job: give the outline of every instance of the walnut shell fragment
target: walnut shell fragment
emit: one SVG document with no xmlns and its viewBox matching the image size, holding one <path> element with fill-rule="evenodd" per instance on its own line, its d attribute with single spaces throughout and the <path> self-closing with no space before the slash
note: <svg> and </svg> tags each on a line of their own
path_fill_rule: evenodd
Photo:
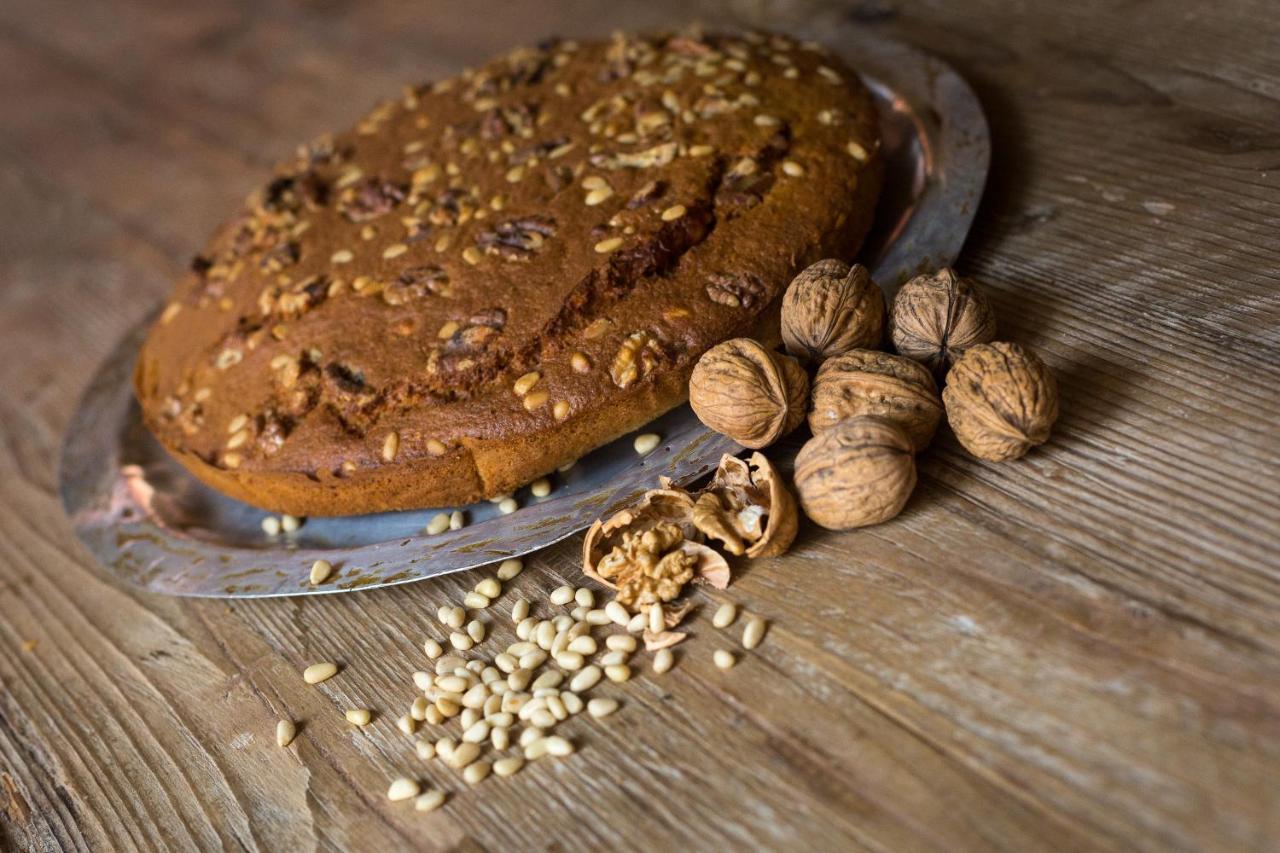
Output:
<svg viewBox="0 0 1280 853">
<path fill-rule="evenodd" d="M 688 635 L 684 632 L 666 630 L 658 633 L 645 629 L 642 636 L 646 651 L 653 652 L 665 648 L 673 647 L 686 639 Z"/>
<path fill-rule="evenodd" d="M 933 377 L 923 365 L 906 357 L 870 350 L 854 350 L 823 362 L 814 381 L 809 424 L 815 435 L 846 418 L 862 415 L 876 415 L 893 421 L 903 428 L 911 440 L 916 453 L 923 450 L 933 437 L 943 413 L 943 406 Z"/>
<path fill-rule="evenodd" d="M 917 481 L 912 444 L 906 433 L 896 423 L 874 416 L 861 416 L 844 420 L 808 441 L 796 456 L 795 482 L 801 505 L 809 518 L 827 529 L 842 530 L 877 524 L 895 517 L 905 505 Z"/>
<path fill-rule="evenodd" d="M 964 448 L 978 458 L 994 461 L 1012 460 L 1025 455 L 1031 448 L 1046 441 L 1059 412 L 1057 384 L 1049 369 L 1036 354 L 1014 343 L 997 342 L 974 346 L 964 352 L 949 371 L 943 397 L 949 423 Z"/>
<path fill-rule="evenodd" d="M 794 498 L 764 455 L 755 452 L 747 462 L 729 454 L 724 455 L 714 476 L 695 503 L 692 519 L 696 527 L 709 538 L 720 541 L 728 553 L 753 557 L 779 556 L 788 549 L 798 531 L 798 512 Z"/>
<path fill-rule="evenodd" d="M 730 569 L 723 557 L 713 549 L 701 543 L 702 535 L 692 523 L 693 498 L 686 491 L 675 489 L 656 489 L 646 493 L 634 507 L 622 510 L 605 521 L 596 520 L 584 539 L 583 570 L 587 576 L 616 591 L 617 601 L 633 610 L 677 598 L 688 581 L 699 578 L 720 589 L 726 588 L 730 579 Z"/>
<path fill-rule="evenodd" d="M 696 415 L 706 426 L 752 449 L 765 448 L 803 422 L 809 383 L 807 374 L 795 359 L 770 351 L 753 339 L 739 338 L 723 342 L 704 353 L 695 366 L 689 381 L 689 401 Z"/>
<path fill-rule="evenodd" d="M 856 348 L 875 348 L 883 338 L 885 303 L 882 291 L 872 280 L 867 269 L 860 264 L 848 265 L 833 258 L 814 263 L 797 275 L 784 294 L 781 310 L 781 333 L 787 352 L 805 362 L 820 361 Z"/>
<path fill-rule="evenodd" d="M 890 316 L 890 337 L 898 353 L 926 365 L 933 373 L 941 373 L 964 349 L 993 340 L 996 332 L 995 314 L 986 297 L 973 280 L 959 277 L 951 268 L 945 268 L 932 275 L 919 275 L 903 285 L 894 299 Z"/>
</svg>

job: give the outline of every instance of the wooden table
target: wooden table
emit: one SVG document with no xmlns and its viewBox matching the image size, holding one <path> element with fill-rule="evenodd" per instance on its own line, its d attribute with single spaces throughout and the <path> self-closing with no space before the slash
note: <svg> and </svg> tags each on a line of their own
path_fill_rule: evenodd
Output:
<svg viewBox="0 0 1280 853">
<path fill-rule="evenodd" d="M 287 3 L 11 0 L 0 6 L 0 528 L 0 847 L 43 849 L 235 848 L 664 849 L 1275 849 L 1280 842 L 1280 366 L 1280 28 L 1273 3 L 931 2 L 735 2 L 724 9 L 672 0 L 622 7 L 571 2 Z M 922 459 L 921 485 L 904 515 L 884 526 L 838 535 L 806 526 L 790 555 L 753 564 L 730 593 L 772 624 L 766 643 L 726 674 L 710 663 L 719 638 L 704 607 L 676 670 L 611 690 L 625 704 L 608 722 L 571 721 L 579 752 L 470 789 L 439 763 L 421 764 L 395 726 L 438 604 L 458 600 L 478 574 L 314 601 L 200 602 L 153 597 L 115 583 L 75 543 L 54 492 L 58 442 L 83 384 L 117 338 L 155 304 L 216 222 L 298 141 L 349 121 L 405 81 L 438 76 L 542 34 L 660 27 L 697 16 L 710 23 L 818 24 L 836 40 L 844 27 L 863 26 L 937 51 L 972 80 L 990 114 L 994 139 L 993 178 L 961 267 L 989 284 L 1005 336 L 1040 349 L 1061 378 L 1063 414 L 1050 444 L 1015 464 L 979 464 L 945 434 Z M 537 556 L 514 586 L 528 596 L 577 578 L 577 539 Z M 409 771 L 452 792 L 446 807 L 426 816 L 384 798 L 389 777 Z M 319 688 L 304 686 L 298 672 L 320 658 L 343 662 L 343 674 Z M 281 716 L 303 721 L 295 746 L 278 750 L 272 730 Z M 381 712 L 366 731 L 348 726 L 339 711 L 360 703 Z"/>
</svg>

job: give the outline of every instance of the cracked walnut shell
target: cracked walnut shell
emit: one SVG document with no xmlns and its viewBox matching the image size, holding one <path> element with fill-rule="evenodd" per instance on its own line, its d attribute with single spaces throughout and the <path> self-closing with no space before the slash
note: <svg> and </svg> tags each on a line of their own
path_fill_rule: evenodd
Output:
<svg viewBox="0 0 1280 853">
<path fill-rule="evenodd" d="M 779 556 L 788 549 L 798 531 L 798 513 L 794 498 L 765 456 L 757 451 L 746 461 L 728 454 L 723 455 L 719 466 L 709 485 L 696 499 L 692 514 L 693 524 L 710 539 L 718 540 L 728 553 L 753 557 Z"/>
<path fill-rule="evenodd" d="M 787 352 L 803 361 L 820 361 L 856 348 L 875 348 L 883 338 L 885 303 L 882 291 L 871 279 L 868 270 L 860 264 L 848 265 L 833 258 L 814 263 L 797 275 L 784 294 L 781 310 L 781 333 Z"/>
<path fill-rule="evenodd" d="M 996 330 L 995 315 L 987 299 L 973 280 L 959 277 L 951 268 L 943 268 L 933 275 L 920 275 L 907 282 L 895 297 L 890 315 L 890 336 L 897 353 L 923 363 L 936 374 L 945 369 L 966 348 L 993 340 Z"/>
<path fill-rule="evenodd" d="M 727 588 L 730 577 L 729 566 L 722 556 L 701 542 L 702 534 L 692 522 L 694 498 L 679 488 L 662 488 L 646 492 L 635 506 L 620 511 L 604 521 L 597 520 L 588 531 L 583 546 L 583 572 L 589 577 L 616 591 L 617 601 L 634 610 L 658 602 L 666 602 L 678 597 L 686 583 L 698 576 L 719 589 Z"/>
<path fill-rule="evenodd" d="M 1020 458 L 1033 446 L 1044 444 L 1059 413 L 1057 383 L 1045 364 L 1036 354 L 1014 343 L 998 342 L 971 347 L 959 357 L 947 375 L 943 397 L 949 423 L 964 448 L 980 459 L 1002 461 Z"/>
<path fill-rule="evenodd" d="M 755 449 L 766 447 L 799 425 L 804 418 L 809 383 L 807 374 L 795 359 L 769 350 L 756 341 L 739 337 L 722 343 L 705 352 L 693 369 L 689 384 L 689 401 L 694 412 L 706 426 L 733 439 L 745 447 Z"/>
<path fill-rule="evenodd" d="M 847 418 L 862 415 L 876 415 L 897 423 L 908 435 L 916 452 L 923 450 L 933 437 L 944 410 L 933 377 L 924 366 L 908 358 L 872 350 L 854 350 L 823 362 L 813 383 L 812 406 L 808 419 L 811 430 L 816 434 Z"/>
<path fill-rule="evenodd" d="M 795 483 L 801 505 L 808 517 L 826 529 L 841 530 L 877 524 L 895 517 L 904 506 L 916 484 L 916 471 L 911 441 L 901 427 L 889 420 L 869 415 L 846 419 L 814 437 L 803 446 L 796 458 Z"/>
</svg>

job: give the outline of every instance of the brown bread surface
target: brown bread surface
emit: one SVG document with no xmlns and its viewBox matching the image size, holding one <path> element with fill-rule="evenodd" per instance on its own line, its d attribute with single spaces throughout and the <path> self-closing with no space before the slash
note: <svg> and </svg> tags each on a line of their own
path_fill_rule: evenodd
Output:
<svg viewBox="0 0 1280 853">
<path fill-rule="evenodd" d="M 373 110 L 350 131 L 310 143 L 217 232 L 171 295 L 141 350 L 134 382 L 146 423 L 167 449 L 200 479 L 228 495 L 267 509 L 301 515 L 329 515 L 460 504 L 508 492 L 639 426 L 686 400 L 688 375 L 701 352 L 730 337 L 755 334 L 776 342 L 779 297 L 796 271 L 825 256 L 852 258 L 870 223 L 882 173 L 875 105 L 852 71 L 820 48 L 766 33 L 740 37 L 688 34 L 577 44 L 558 40 L 515 52 L 457 78 L 412 88 Z"/>
</svg>

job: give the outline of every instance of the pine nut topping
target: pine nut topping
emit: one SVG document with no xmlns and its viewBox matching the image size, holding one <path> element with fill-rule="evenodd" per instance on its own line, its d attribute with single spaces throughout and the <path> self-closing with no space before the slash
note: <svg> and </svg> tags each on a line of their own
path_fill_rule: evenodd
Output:
<svg viewBox="0 0 1280 853">
<path fill-rule="evenodd" d="M 524 759 L 519 756 L 510 756 L 495 761 L 493 765 L 493 772 L 500 777 L 508 777 L 513 775 L 519 771 L 524 765 Z"/>
<path fill-rule="evenodd" d="M 395 459 L 399 449 L 400 439 L 399 434 L 393 431 L 387 434 L 382 449 L 382 456 L 384 460 L 389 462 Z"/>
<path fill-rule="evenodd" d="M 523 562 L 519 559 L 509 559 L 502 562 L 497 571 L 497 578 L 501 581 L 506 581 L 511 579 L 518 575 L 523 569 Z"/>
<path fill-rule="evenodd" d="M 343 264 L 351 262 L 354 258 L 354 254 L 350 250 L 342 249 L 333 253 L 330 258 L 330 262 L 334 264 Z"/>
<path fill-rule="evenodd" d="M 528 372 L 517 379 L 513 386 L 514 393 L 519 396 L 523 396 L 537 384 L 540 379 L 540 373 L 536 372 Z"/>
<path fill-rule="evenodd" d="M 594 249 L 595 253 L 607 254 L 613 252 L 622 245 L 623 240 L 620 236 L 603 240 L 595 244 Z"/>
<path fill-rule="evenodd" d="M 606 647 L 611 650 L 630 653 L 635 651 L 637 644 L 635 637 L 624 634 L 615 634 L 609 636 L 606 640 Z"/>
<path fill-rule="evenodd" d="M 851 156 L 860 163 L 864 162 L 869 158 L 866 150 L 862 145 L 855 141 L 851 141 L 847 144 L 846 149 Z"/>
<path fill-rule="evenodd" d="M 432 789 L 422 794 L 415 799 L 414 804 L 415 810 L 421 812 L 428 812 L 433 811 L 438 808 L 445 802 L 446 796 L 445 792 L 440 789 Z"/>
<path fill-rule="evenodd" d="M 579 373 L 585 373 L 589 371 L 591 366 L 589 358 L 583 352 L 575 352 L 571 356 L 570 363 L 573 369 Z"/>
<path fill-rule="evenodd" d="M 581 669 L 584 663 L 584 659 L 582 655 L 578 653 L 569 651 L 563 651 L 556 655 L 554 659 L 557 664 L 563 669 L 571 671 L 575 671 Z"/>
<path fill-rule="evenodd" d="M 737 614 L 737 610 L 735 605 L 731 603 L 724 603 L 718 608 L 713 617 L 713 626 L 720 629 L 726 628 L 732 624 L 736 618 Z"/>
<path fill-rule="evenodd" d="M 511 617 L 513 622 L 520 622 L 527 618 L 530 606 L 527 600 L 520 598 L 515 603 L 512 608 Z"/>
<path fill-rule="evenodd" d="M 574 752 L 573 744 L 566 738 L 557 735 L 546 738 L 546 750 L 547 754 L 558 757 L 566 756 Z"/>
<path fill-rule="evenodd" d="M 571 404 L 566 400 L 558 400 L 553 404 L 552 413 L 554 418 L 558 421 L 562 421 L 566 419 L 570 413 L 571 409 Z"/>
<path fill-rule="evenodd" d="M 470 785 L 475 785 L 484 780 L 490 773 L 492 766 L 489 761 L 478 761 L 467 766 L 462 774 L 465 782 Z"/>
<path fill-rule="evenodd" d="M 337 665 L 331 662 L 323 662 L 310 665 L 304 670 L 303 675 L 305 683 L 310 684 L 315 684 L 320 683 L 334 676 L 337 671 Z"/>
<path fill-rule="evenodd" d="M 665 615 L 661 604 L 655 603 L 649 607 L 648 614 L 648 627 L 649 631 L 655 634 L 662 632 L 665 628 Z"/>
<path fill-rule="evenodd" d="M 619 704 L 616 699 L 605 697 L 591 699 L 587 704 L 587 711 L 592 717 L 597 719 L 609 716 L 615 712 L 619 706 Z"/>
<path fill-rule="evenodd" d="M 456 769 L 460 769 L 466 767 L 478 758 L 480 754 L 480 749 L 477 744 L 464 741 L 453 748 L 446 759 L 446 763 Z"/>
<path fill-rule="evenodd" d="M 317 585 L 324 583 L 332 573 L 333 568 L 330 562 L 322 559 L 319 559 L 313 562 L 310 573 L 310 584 Z"/>
<path fill-rule="evenodd" d="M 449 515 L 442 512 L 433 516 L 426 528 L 427 535 L 437 535 L 447 530 L 449 526 Z"/>
<path fill-rule="evenodd" d="M 661 437 L 655 433 L 645 433 L 635 437 L 633 445 L 636 453 L 643 456 L 648 454 L 658 447 L 661 441 Z"/>
<path fill-rule="evenodd" d="M 661 217 L 662 221 L 670 222 L 682 218 L 687 212 L 687 208 L 681 204 L 677 204 L 666 209 L 662 212 Z"/>
<path fill-rule="evenodd" d="M 715 666 L 723 670 L 727 670 L 733 667 L 736 662 L 736 658 L 732 652 L 724 649 L 719 649 L 714 652 L 713 659 Z"/>
<path fill-rule="evenodd" d="M 382 253 L 382 257 L 389 260 L 398 257 L 408 251 L 408 246 L 402 243 L 399 243 L 388 246 Z"/>
<path fill-rule="evenodd" d="M 674 655 L 671 649 L 665 648 L 657 651 L 654 656 L 652 665 L 653 671 L 657 674 L 663 674 L 670 670 L 674 664 Z"/>
<path fill-rule="evenodd" d="M 292 742 L 296 735 L 296 726 L 291 720 L 281 720 L 277 722 L 276 731 L 276 742 L 278 747 L 283 748 L 287 747 Z"/>
<path fill-rule="evenodd" d="M 443 455 L 446 451 L 445 445 L 437 439 L 431 438 L 426 441 L 425 446 L 429 454 L 433 456 L 438 456 Z"/>
<path fill-rule="evenodd" d="M 347 721 L 358 726 L 365 726 L 371 721 L 371 712 L 367 709 L 351 709 L 346 711 L 344 715 Z"/>
<path fill-rule="evenodd" d="M 588 666 L 575 674 L 570 684 L 570 688 L 576 692 L 582 692 L 588 690 L 598 684 L 603 675 L 602 670 L 597 666 L 593 664 Z"/>
<path fill-rule="evenodd" d="M 479 249 L 474 246 L 469 246 L 464 249 L 462 253 L 463 260 L 468 264 L 474 266 L 480 263 L 483 256 Z"/>
<path fill-rule="evenodd" d="M 394 780 L 389 787 L 387 795 L 388 799 L 392 801 L 400 801 L 417 797 L 420 791 L 420 786 L 418 782 L 412 779 L 405 777 L 401 777 Z"/>
<path fill-rule="evenodd" d="M 537 390 L 528 394 L 524 397 L 523 404 L 526 410 L 531 412 L 536 410 L 546 404 L 549 398 L 549 394 L 544 390 Z"/>
<path fill-rule="evenodd" d="M 765 127 L 781 125 L 780 119 L 770 115 L 764 114 L 760 114 L 754 117 L 754 123 L 758 126 Z"/>
<path fill-rule="evenodd" d="M 589 191 L 585 197 L 584 202 L 587 206 L 595 206 L 600 204 L 610 198 L 614 193 L 612 189 L 606 186 L 603 186 Z"/>
<path fill-rule="evenodd" d="M 743 647 L 749 650 L 754 649 L 762 642 L 767 626 L 765 620 L 753 616 L 748 621 L 744 629 L 742 639 Z"/>
<path fill-rule="evenodd" d="M 805 170 L 800 164 L 790 160 L 783 162 L 781 167 L 783 172 L 787 175 L 793 177 L 799 177 L 805 175 Z"/>
<path fill-rule="evenodd" d="M 611 600 L 604 607 L 605 612 L 613 623 L 624 627 L 629 621 L 632 615 L 627 611 L 626 607 L 616 600 Z"/>
</svg>

